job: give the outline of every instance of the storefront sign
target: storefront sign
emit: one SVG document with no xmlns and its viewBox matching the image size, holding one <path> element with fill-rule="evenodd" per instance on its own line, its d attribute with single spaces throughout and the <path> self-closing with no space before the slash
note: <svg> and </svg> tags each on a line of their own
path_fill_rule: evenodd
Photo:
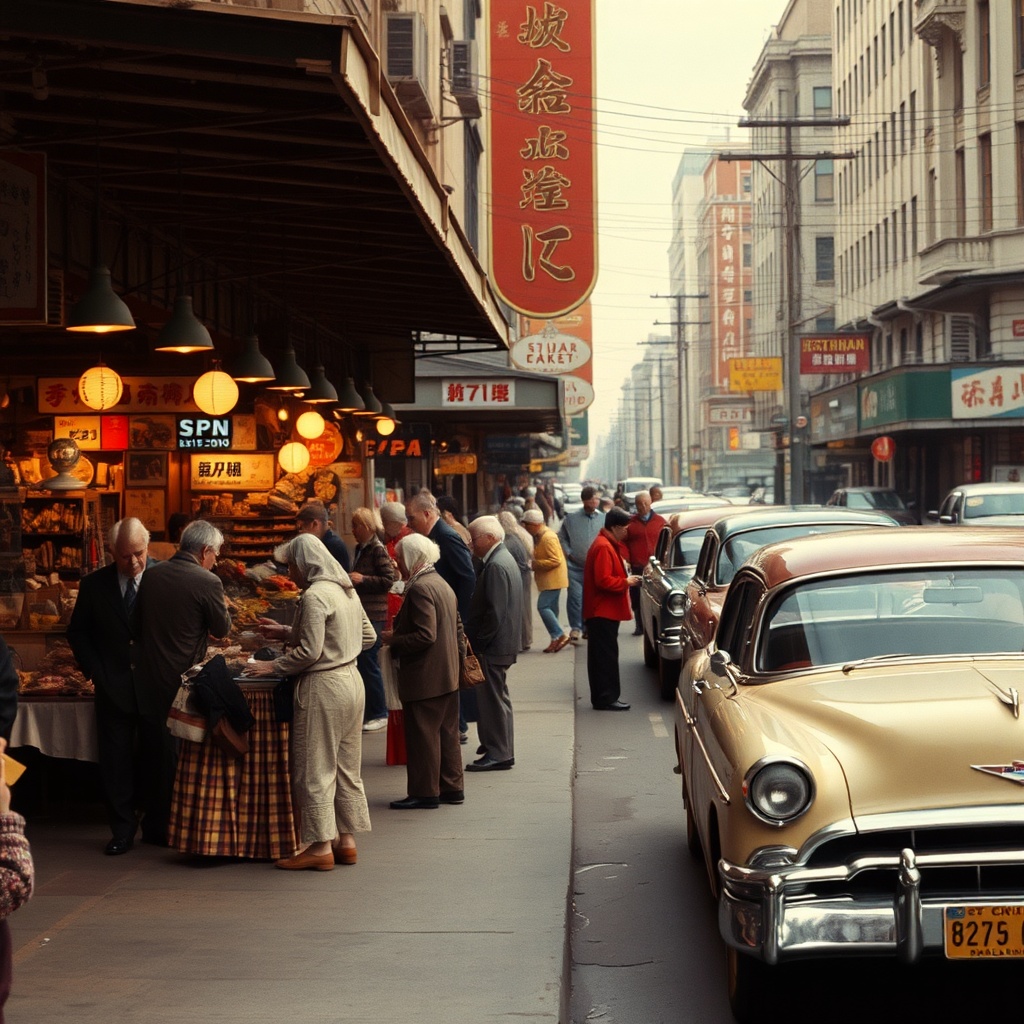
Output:
<svg viewBox="0 0 1024 1024">
<path fill-rule="evenodd" d="M 951 383 L 952 415 L 954 419 L 1024 418 L 1024 366 L 1003 366 L 996 367 L 979 367 L 951 370 Z"/>
<path fill-rule="evenodd" d="M 512 363 L 519 368 L 535 372 L 561 374 L 576 371 L 590 360 L 591 352 L 589 345 L 581 339 L 560 332 L 552 326 L 538 334 L 522 338 L 511 347 L 510 354 Z"/>
<path fill-rule="evenodd" d="M 585 412 L 579 415 L 570 417 L 568 421 L 569 435 L 569 442 L 572 447 L 588 446 L 589 442 L 589 414 Z"/>
<path fill-rule="evenodd" d="M 177 444 L 179 449 L 225 450 L 232 447 L 232 418 L 225 416 L 219 417 L 200 415 L 199 416 L 179 417 L 177 425 Z"/>
<path fill-rule="evenodd" d="M 464 380 L 443 380 L 441 402 L 444 407 L 512 407 L 515 403 L 515 381 L 511 379 L 507 380 L 485 380 L 468 379 Z"/>
<path fill-rule="evenodd" d="M 200 411 L 192 400 L 192 387 L 196 378 L 192 377 L 139 376 L 122 378 L 123 388 L 122 397 L 115 408 L 120 413 L 147 413 L 160 412 L 183 413 Z M 67 377 L 55 378 L 43 377 L 38 380 L 37 399 L 39 412 L 46 414 L 86 412 L 87 408 L 81 401 L 78 394 L 78 377 Z"/>
<path fill-rule="evenodd" d="M 783 387 L 782 380 L 782 359 L 777 357 L 741 357 L 728 360 L 729 391 L 743 393 L 758 391 L 781 391 Z"/>
<path fill-rule="evenodd" d="M 3 223 L 3 258 L 0 262 L 0 324 L 44 324 L 48 322 L 47 307 L 46 156 L 41 153 L 19 153 L 7 151 L 0 158 L 0 217 Z"/>
<path fill-rule="evenodd" d="M 520 317 L 521 339 L 510 349 L 510 357 L 514 365 L 522 369 L 561 376 L 565 382 L 563 390 L 563 412 L 568 417 L 582 412 L 593 403 L 592 319 L 590 302 L 588 301 L 568 313 L 555 318 L 542 320 Z"/>
<path fill-rule="evenodd" d="M 711 404 L 708 411 L 708 423 L 714 425 L 730 425 L 749 424 L 753 422 L 753 408 L 750 406 Z"/>
<path fill-rule="evenodd" d="M 800 337 L 800 375 L 820 375 L 868 372 L 870 365 L 870 335 L 838 334 L 822 334 Z"/>
<path fill-rule="evenodd" d="M 892 437 L 886 436 L 881 436 L 874 439 L 871 444 L 871 454 L 877 461 L 885 463 L 893 459 L 895 452 L 895 442 Z"/>
<path fill-rule="evenodd" d="M 423 458 L 430 446 L 426 446 L 417 438 L 392 437 L 369 439 L 364 442 L 364 453 L 367 458 L 383 457 L 398 458 Z"/>
<path fill-rule="evenodd" d="M 1019 338 L 1024 337 L 1024 319 L 1016 319 L 1012 321 L 1012 337 Z"/>
<path fill-rule="evenodd" d="M 270 490 L 274 485 L 276 478 L 274 454 L 225 453 L 194 454 L 190 455 L 190 485 L 193 490 L 208 490 L 223 491 L 242 490 L 249 491 Z"/>
<path fill-rule="evenodd" d="M 749 210 L 737 204 L 715 203 L 709 207 L 709 222 L 706 226 L 710 233 L 709 254 L 715 274 L 712 292 L 712 349 L 715 355 L 712 365 L 713 378 L 715 386 L 724 386 L 727 378 L 729 391 L 774 390 L 771 386 L 752 387 L 743 383 L 743 371 L 734 369 L 734 364 L 743 358 L 748 349 L 745 337 L 749 307 L 744 295 L 748 290 L 747 280 L 751 272 L 743 258 L 744 245 L 742 228 L 745 219 L 749 217 Z M 706 173 L 714 175 L 714 190 L 723 195 L 737 195 L 736 176 L 744 167 L 749 174 L 749 164 L 716 162 L 713 169 Z M 734 382 L 734 372 L 740 376 L 741 384 Z M 758 377 L 745 378 L 757 382 Z"/>
<path fill-rule="evenodd" d="M 441 475 L 457 475 L 472 474 L 477 472 L 477 457 L 475 453 L 445 453 L 437 456 L 436 463 L 437 472 Z"/>
<path fill-rule="evenodd" d="M 945 369 L 909 368 L 892 372 L 890 376 L 859 385 L 859 429 L 864 430 L 883 427 L 898 423 L 951 418 L 949 371 Z"/>
<path fill-rule="evenodd" d="M 576 415 L 585 411 L 593 404 L 595 397 L 595 392 L 591 383 L 575 375 L 570 374 L 563 377 L 564 387 L 564 408 L 567 415 Z"/>
<path fill-rule="evenodd" d="M 341 455 L 344 447 L 344 442 L 340 431 L 334 423 L 325 422 L 324 429 L 320 436 L 314 439 L 305 441 L 306 446 L 310 453 L 310 463 L 315 466 L 323 466 L 331 464 Z"/>
<path fill-rule="evenodd" d="M 129 416 L 120 415 L 105 415 L 101 417 L 101 444 L 104 451 L 126 450 L 129 446 Z"/>
<path fill-rule="evenodd" d="M 572 310 L 586 299 L 596 282 L 595 93 L 593 0 L 576 0 L 571 4 L 528 4 L 518 0 L 490 0 L 488 27 L 489 70 L 486 79 L 491 113 L 489 137 L 491 278 L 502 298 L 515 309 L 529 316 L 548 318 Z"/>
<path fill-rule="evenodd" d="M 101 450 L 102 441 L 101 428 L 102 417 L 98 415 L 84 415 L 80 416 L 55 416 L 53 438 L 69 438 L 75 441 L 80 450 Z"/>
</svg>

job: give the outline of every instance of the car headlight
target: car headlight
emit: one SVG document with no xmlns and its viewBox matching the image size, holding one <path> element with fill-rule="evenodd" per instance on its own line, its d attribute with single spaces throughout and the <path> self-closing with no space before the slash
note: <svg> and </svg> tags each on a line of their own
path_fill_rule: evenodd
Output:
<svg viewBox="0 0 1024 1024">
<path fill-rule="evenodd" d="M 665 601 L 665 606 L 669 613 L 676 616 L 681 616 L 685 613 L 686 596 L 684 592 L 675 591 L 669 594 Z"/>
<path fill-rule="evenodd" d="M 743 790 L 748 807 L 755 816 L 767 823 L 780 826 L 789 823 L 804 813 L 809 807 L 814 797 L 813 781 L 807 767 L 794 760 L 781 760 L 773 759 L 759 762 L 751 768 L 744 781 Z"/>
</svg>

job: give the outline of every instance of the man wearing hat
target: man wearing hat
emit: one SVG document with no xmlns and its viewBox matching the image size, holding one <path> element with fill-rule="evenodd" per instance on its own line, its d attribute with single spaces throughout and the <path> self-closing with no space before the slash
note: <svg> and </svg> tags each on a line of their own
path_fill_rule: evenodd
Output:
<svg viewBox="0 0 1024 1024">
<path fill-rule="evenodd" d="M 564 554 L 556 534 L 545 525 L 543 513 L 539 508 L 525 511 L 522 520 L 524 527 L 534 538 L 533 569 L 538 592 L 537 609 L 549 633 L 551 642 L 543 653 L 554 653 L 561 650 L 570 643 L 570 634 L 564 631 L 559 621 L 560 594 L 568 585 L 568 573 Z"/>
<path fill-rule="evenodd" d="M 323 503 L 318 501 L 310 501 L 301 508 L 296 517 L 296 525 L 298 533 L 309 533 L 319 538 L 346 573 L 350 571 L 350 557 L 344 541 L 330 529 L 328 512 Z"/>
<path fill-rule="evenodd" d="M 630 516 L 624 510 L 613 508 L 605 515 L 604 524 L 588 550 L 584 571 L 583 614 L 588 633 L 587 666 L 592 705 L 596 710 L 627 711 L 631 706 L 621 700 L 617 636 L 620 622 L 632 619 L 628 589 L 639 582 L 639 577 L 628 573 L 628 553 L 624 543 Z"/>
</svg>

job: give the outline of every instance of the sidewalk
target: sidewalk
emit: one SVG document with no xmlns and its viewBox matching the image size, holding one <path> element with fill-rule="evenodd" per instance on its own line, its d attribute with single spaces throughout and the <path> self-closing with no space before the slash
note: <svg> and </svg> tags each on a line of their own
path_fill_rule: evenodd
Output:
<svg viewBox="0 0 1024 1024">
<path fill-rule="evenodd" d="M 98 805 L 82 822 L 29 821 L 28 830 L 36 862 L 37 888 L 33 899 L 10 918 L 15 951 L 13 992 L 6 1008 L 12 1024 L 47 1024 L 62 1017 L 83 1024 L 182 1022 L 229 1024 L 256 1022 L 475 1024 L 526 1018 L 554 1023 L 563 1019 L 567 901 L 571 871 L 574 688 L 571 648 L 555 656 L 540 654 L 546 635 L 537 619 L 533 647 L 509 673 L 516 718 L 516 766 L 511 772 L 466 774 L 466 803 L 433 811 L 392 811 L 387 803 L 405 795 L 405 769 L 384 765 L 385 735 L 364 735 L 364 776 L 374 830 L 358 838 L 359 864 L 326 872 L 282 873 L 263 863 L 192 858 L 140 844 L 121 858 L 102 855 L 108 834 Z M 464 760 L 473 760 L 477 739 L 472 724 Z"/>
</svg>

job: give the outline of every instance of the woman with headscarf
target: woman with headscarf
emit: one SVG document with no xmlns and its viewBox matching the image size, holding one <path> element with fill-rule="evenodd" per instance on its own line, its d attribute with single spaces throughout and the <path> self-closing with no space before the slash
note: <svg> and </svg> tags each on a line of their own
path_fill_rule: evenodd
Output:
<svg viewBox="0 0 1024 1024">
<path fill-rule="evenodd" d="M 366 613 L 378 635 L 378 640 L 357 658 L 357 667 L 362 677 L 366 693 L 363 732 L 372 732 L 386 728 L 389 719 L 378 655 L 380 646 L 379 635 L 386 625 L 388 593 L 398 574 L 387 551 L 379 538 L 378 531 L 383 532 L 379 517 L 369 508 L 359 507 L 352 512 L 352 531 L 356 541 L 356 545 L 350 577 Z"/>
<path fill-rule="evenodd" d="M 513 512 L 507 508 L 498 513 L 497 518 L 505 530 L 505 545 L 519 567 L 523 587 L 522 650 L 529 650 L 532 644 L 532 594 L 533 572 L 532 566 L 533 554 L 533 538 L 518 522 Z"/>
<path fill-rule="evenodd" d="M 397 554 L 400 572 L 406 581 L 402 605 L 395 618 L 393 630 L 384 632 L 384 639 L 399 660 L 398 687 L 403 707 L 407 760 L 407 797 L 390 803 L 393 809 L 434 809 L 441 803 L 460 804 L 464 802 L 463 772 L 459 731 L 459 665 L 467 647 L 454 592 L 433 567 L 441 553 L 435 543 L 418 533 L 398 541 Z"/>
<path fill-rule="evenodd" d="M 348 576 L 321 541 L 311 534 L 299 534 L 275 554 L 275 559 L 288 563 L 289 575 L 302 591 L 292 627 L 261 618 L 259 627 L 265 638 L 287 642 L 287 652 L 275 660 L 248 664 L 246 675 L 296 677 L 291 735 L 291 768 L 294 798 L 299 820 L 300 846 L 292 856 L 275 862 L 275 867 L 288 870 L 331 870 L 337 864 L 356 864 L 354 833 L 371 830 L 367 803 L 360 773 L 363 712 L 365 699 L 363 683 L 356 668 L 356 656 L 378 639 Z"/>
</svg>

